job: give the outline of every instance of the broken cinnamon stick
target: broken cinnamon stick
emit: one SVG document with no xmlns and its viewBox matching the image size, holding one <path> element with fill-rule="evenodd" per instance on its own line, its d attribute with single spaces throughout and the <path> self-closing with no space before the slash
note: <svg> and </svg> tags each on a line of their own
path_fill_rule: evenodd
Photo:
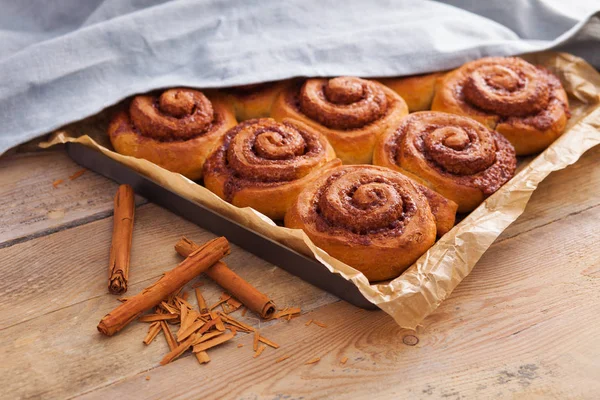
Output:
<svg viewBox="0 0 600 400">
<path fill-rule="evenodd" d="M 114 294 L 122 294 L 127 290 L 130 262 L 130 258 L 134 219 L 135 207 L 135 199 L 132 187 L 124 184 L 119 186 L 114 199 L 114 218 L 113 225 L 112 242 L 110 250 L 109 273 L 109 279 L 108 283 L 109 291 Z"/>
<path fill-rule="evenodd" d="M 205 273 L 210 278 L 234 297 L 244 304 L 248 308 L 258 314 L 263 318 L 268 319 L 272 317 L 276 310 L 275 303 L 267 296 L 259 291 L 234 272 L 224 263 L 220 261 L 209 268 Z M 186 257 L 199 246 L 192 241 L 184 237 L 175 245 L 175 250 L 181 255 Z"/>
<path fill-rule="evenodd" d="M 161 329 L 161 325 L 160 322 L 153 322 L 150 326 L 148 333 L 143 341 L 144 344 L 149 345 L 154 339 L 157 336 Z"/>
<path fill-rule="evenodd" d="M 157 282 L 145 289 L 140 293 L 130 298 L 108 314 L 101 320 L 97 328 L 103 334 L 111 336 L 123 328 L 142 313 L 161 303 L 163 299 L 183 286 L 196 276 L 207 270 L 212 265 L 218 261 L 230 251 L 229 243 L 225 237 L 219 237 L 207 243 L 192 253 L 176 267 L 162 276 Z"/>
</svg>

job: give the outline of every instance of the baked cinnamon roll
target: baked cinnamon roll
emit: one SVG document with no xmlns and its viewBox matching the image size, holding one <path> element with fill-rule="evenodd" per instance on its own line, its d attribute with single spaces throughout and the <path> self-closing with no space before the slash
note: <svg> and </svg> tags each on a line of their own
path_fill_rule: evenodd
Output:
<svg viewBox="0 0 600 400">
<path fill-rule="evenodd" d="M 404 99 L 410 112 L 422 111 L 430 109 L 435 92 L 438 83 L 444 75 L 444 73 L 433 73 L 403 77 L 395 78 L 382 78 L 377 80 L 393 90 Z"/>
<path fill-rule="evenodd" d="M 268 117 L 273 103 L 279 92 L 285 84 L 285 80 L 281 82 L 270 82 L 246 85 L 229 88 L 224 90 L 235 111 L 237 120 L 242 121 L 257 118 Z"/>
<path fill-rule="evenodd" d="M 489 57 L 468 63 L 447 75 L 440 84 L 433 101 L 432 110 L 468 116 L 495 130 L 505 136 L 513 145 L 518 156 L 539 152 L 551 144 L 564 130 L 570 115 L 567 96 L 558 78 L 545 68 L 533 65 L 519 58 L 511 57 Z"/>
<path fill-rule="evenodd" d="M 179 173 L 193 180 L 201 179 L 204 162 L 215 145 L 236 122 L 232 108 L 218 96 L 209 98 L 199 91 L 185 88 L 167 89 L 159 95 L 143 95 L 135 96 L 127 109 L 118 112 L 109 125 L 108 132 L 111 142 L 116 151 L 122 154 L 145 159 L 173 172 Z"/>
<path fill-rule="evenodd" d="M 332 256 L 359 270 L 372 282 L 396 277 L 414 262 L 434 244 L 438 228 L 434 211 L 443 219 L 451 218 L 453 222 L 456 205 L 450 201 L 440 202 L 434 200 L 435 210 L 431 205 L 421 185 L 402 174 L 387 168 L 363 165 L 339 166 L 329 171 L 307 186 L 300 194 L 284 218 L 286 227 L 302 229 L 313 242 Z M 440 195 L 427 191 L 435 199 L 440 199 Z"/>
<path fill-rule="evenodd" d="M 419 181 L 445 197 L 457 203 L 459 212 L 467 212 L 473 210 L 487 197 L 497 190 L 514 175 L 516 167 L 516 155 L 513 147 L 507 139 L 474 120 L 469 118 L 440 112 L 415 112 L 406 117 L 395 131 L 380 137 L 374 151 L 374 164 L 383 166 L 397 170 Z"/>
<path fill-rule="evenodd" d="M 335 153 L 325 137 L 309 127 L 297 121 L 285 120 L 280 123 L 270 118 L 249 120 L 239 124 L 228 132 L 220 145 L 208 159 L 204 168 L 204 183 L 207 188 L 223 199 L 239 207 L 251 207 L 273 219 L 283 219 L 286 211 L 298 195 L 302 188 L 329 169 L 341 163 L 335 159 Z"/>
<path fill-rule="evenodd" d="M 333 147 L 338 157 L 346 164 L 371 163 L 373 148 L 376 138 L 396 126 L 399 120 L 409 112 L 404 100 L 393 91 L 378 82 L 352 77 L 338 77 L 330 79 L 308 79 L 302 82 L 293 82 L 280 92 L 272 107 L 271 116 L 276 119 L 291 118 L 304 122 L 325 135 Z"/>
</svg>

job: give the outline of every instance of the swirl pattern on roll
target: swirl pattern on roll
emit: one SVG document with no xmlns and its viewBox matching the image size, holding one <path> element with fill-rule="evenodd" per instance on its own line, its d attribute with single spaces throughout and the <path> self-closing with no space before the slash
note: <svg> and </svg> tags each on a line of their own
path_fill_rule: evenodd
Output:
<svg viewBox="0 0 600 400">
<path fill-rule="evenodd" d="M 353 77 L 339 77 L 331 79 L 310 79 L 306 81 L 300 90 L 299 97 L 299 107 L 305 114 L 329 128 L 338 129 L 357 129 L 369 124 L 382 117 L 386 111 L 389 104 L 385 93 L 381 86 L 375 82 Z"/>
<path fill-rule="evenodd" d="M 331 255 L 362 271 L 371 280 L 380 280 L 396 276 L 434 243 L 436 235 L 436 223 L 427 199 L 419 188 L 419 184 L 399 173 L 383 167 L 361 165 L 338 167 L 316 181 L 302 192 L 286 217 L 286 226 L 303 229 L 315 244 L 325 250 Z"/>
<path fill-rule="evenodd" d="M 382 137 L 376 147 L 374 161 L 377 164 L 397 169 L 415 176 L 436 191 L 462 205 L 466 203 L 459 195 L 460 188 L 472 189 L 481 194 L 481 199 L 488 196 L 496 191 L 513 176 L 516 168 L 516 157 L 513 146 L 502 136 L 470 118 L 439 112 L 417 112 L 406 117 L 394 133 Z"/>
<path fill-rule="evenodd" d="M 518 58 L 503 58 L 499 59 L 490 59 L 486 62 L 480 62 L 476 68 L 471 69 L 464 83 L 463 92 L 466 100 L 479 108 L 505 117 L 516 116 L 524 116 L 537 113 L 547 107 L 550 99 L 550 88 L 549 83 L 536 67 Z"/>
<path fill-rule="evenodd" d="M 332 149 L 323 136 L 300 123 L 287 120 L 281 123 L 269 118 L 244 121 L 228 132 L 222 144 L 211 156 L 205 166 L 205 184 L 211 190 L 221 195 L 226 200 L 235 204 L 236 197 L 241 191 L 281 188 L 287 184 L 301 180 L 320 168 L 335 157 Z M 268 197 L 262 200 L 268 202 Z M 299 192 L 299 188 L 293 188 Z"/>
<path fill-rule="evenodd" d="M 302 129 L 290 122 L 278 123 L 270 119 L 261 119 L 259 120 L 250 120 L 240 124 L 227 135 L 226 144 L 229 140 L 226 153 L 227 166 L 235 177 L 257 182 L 276 182 L 289 181 L 303 177 L 315 168 L 325 163 L 327 158 L 326 149 L 319 136 L 312 131 Z"/>
<path fill-rule="evenodd" d="M 401 176 L 387 172 L 383 173 L 373 174 L 371 169 L 355 169 L 353 170 L 344 170 L 330 178 L 317 194 L 315 204 L 314 213 L 318 226 L 324 230 L 330 229 L 334 231 L 350 232 L 356 235 L 393 236 L 401 235 L 407 223 L 414 217 L 417 210 L 417 202 L 424 199 L 419 197 L 413 187 L 406 182 Z"/>
<path fill-rule="evenodd" d="M 449 112 L 469 116 L 506 136 L 516 148 L 518 154 L 528 154 L 539 151 L 548 145 L 563 131 L 569 116 L 568 100 L 559 80 L 547 69 L 533 65 L 520 58 L 512 57 L 489 57 L 468 63 L 446 76 L 433 101 L 432 110 Z"/>
<path fill-rule="evenodd" d="M 173 172 L 177 172 L 193 180 L 201 179 L 203 165 L 214 146 L 231 127 L 236 124 L 233 108 L 223 100 L 219 94 L 212 94 L 209 100 L 201 91 L 185 88 L 175 88 L 148 95 L 139 95 L 134 97 L 126 108 L 124 107 L 116 113 L 109 126 L 108 133 L 112 144 L 118 153 L 145 159 Z"/>
<path fill-rule="evenodd" d="M 159 96 L 137 96 L 132 100 L 129 110 L 132 123 L 142 135 L 161 141 L 188 140 L 209 131 L 215 117 L 211 101 L 201 92 L 195 90 L 182 88 L 167 89 Z"/>
<path fill-rule="evenodd" d="M 342 162 L 350 164 L 362 164 L 371 162 L 373 146 L 377 137 L 389 129 L 408 113 L 408 107 L 402 98 L 393 91 L 379 82 L 353 77 L 344 77 L 325 79 L 311 79 L 293 82 L 287 85 L 273 104 L 271 115 L 274 119 L 292 118 L 303 122 L 325 134 Z"/>
</svg>

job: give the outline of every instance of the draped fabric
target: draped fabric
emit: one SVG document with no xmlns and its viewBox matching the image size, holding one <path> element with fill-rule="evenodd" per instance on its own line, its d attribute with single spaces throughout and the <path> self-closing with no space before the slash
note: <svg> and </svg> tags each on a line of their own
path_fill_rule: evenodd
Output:
<svg viewBox="0 0 600 400">
<path fill-rule="evenodd" d="M 353 75 L 365 77 L 405 75 L 454 68 L 467 61 L 490 55 L 510 55 L 553 48 L 575 54 L 600 68 L 600 5 L 593 1 L 529 0 L 480 1 L 452 0 L 441 2 L 414 0 L 385 1 L 337 0 L 229 0 L 186 0 L 172 1 L 150 0 L 58 0 L 50 2 L 39 0 L 16 1 L 0 0 L 0 154 L 9 148 L 70 122 L 89 116 L 132 94 L 168 86 L 219 87 L 276 80 L 296 76 L 320 76 Z"/>
</svg>

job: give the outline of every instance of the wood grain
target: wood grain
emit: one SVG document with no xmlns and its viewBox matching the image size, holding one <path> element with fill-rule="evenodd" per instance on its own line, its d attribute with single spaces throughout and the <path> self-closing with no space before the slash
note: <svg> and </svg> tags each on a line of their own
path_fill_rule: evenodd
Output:
<svg viewBox="0 0 600 400">
<path fill-rule="evenodd" d="M 101 296 L 112 306 L 116 306 L 116 297 L 107 294 L 106 273 L 112 229 L 112 217 L 100 220 L 0 250 L 0 294 L 0 330 L 81 302 Z M 140 284 L 148 285 L 158 279 L 163 272 L 171 269 L 182 260 L 174 250 L 174 244 L 184 235 L 199 243 L 212 239 L 214 235 L 183 219 L 153 204 L 148 204 L 137 208 L 133 237 L 131 257 L 130 285 Z M 273 300 L 281 306 L 302 304 L 306 307 L 315 307 L 331 301 L 335 298 L 294 277 L 281 269 L 232 245 L 232 254 L 225 258 L 230 268 L 252 283 L 258 289 L 273 296 Z M 209 284 L 203 292 L 209 305 L 223 291 Z M 136 293 L 128 290 L 128 295 Z"/>
<path fill-rule="evenodd" d="M 117 304 L 114 296 L 107 294 L 105 284 L 112 220 L 110 216 L 116 184 L 89 172 L 69 183 L 74 190 L 59 197 L 52 186 L 55 171 L 65 171 L 65 177 L 80 169 L 62 153 L 12 156 L 0 158 L 0 192 L 10 194 L 13 202 L 2 199 L 4 210 L 14 208 L 12 217 L 0 214 L 0 353 L 7 362 L 0 379 L 3 385 L 0 398 L 77 396 L 111 398 L 167 397 L 172 398 L 371 398 L 375 395 L 397 398 L 597 398 L 600 391 L 600 312 L 600 251 L 595 244 L 600 234 L 599 147 L 588 152 L 577 164 L 550 176 L 535 193 L 524 215 L 490 248 L 472 273 L 416 333 L 401 330 L 383 312 L 366 312 L 350 306 L 236 247 L 227 261 L 234 270 L 282 306 L 300 306 L 306 314 L 291 321 L 260 322 L 251 312 L 243 321 L 260 326 L 261 334 L 282 346 L 279 350 L 269 348 L 254 360 L 250 335 L 210 351 L 211 362 L 201 367 L 194 357 L 185 357 L 165 367 L 155 368 L 169 349 L 160 335 L 150 347 L 142 344 L 148 325 L 136 322 L 113 338 L 105 339 L 94 330 L 99 319 Z M 200 243 L 215 236 L 150 203 L 137 209 L 129 293 L 135 294 L 180 260 L 171 247 L 183 234 Z M 77 214 L 73 219 L 55 224 L 42 214 L 49 204 L 66 204 Z M 216 302 L 222 290 L 205 280 L 201 289 L 209 304 Z M 106 195 L 107 214 L 92 201 Z M 325 323 L 327 328 L 303 324 L 311 318 Z M 322 357 L 317 364 L 303 365 L 312 357 Z M 274 361 L 286 355 L 292 356 L 279 364 Z M 85 178 L 91 180 L 80 186 L 73 186 Z M 344 366 L 339 363 L 342 357 L 350 358 Z M 22 176 L 7 178 L 3 172 Z"/>
<path fill-rule="evenodd" d="M 402 330 L 384 313 L 359 310 L 343 302 L 328 305 L 289 323 L 281 322 L 260 332 L 281 345 L 280 349 L 265 353 L 256 359 L 249 359 L 251 337 L 244 337 L 242 350 L 232 345 L 212 350 L 210 364 L 199 366 L 194 358 L 186 357 L 164 368 L 157 368 L 86 394 L 86 399 L 138 396 L 146 398 L 162 398 L 245 399 L 302 398 L 306 399 L 337 398 L 371 399 L 376 392 L 378 398 L 526 398 L 551 396 L 557 398 L 595 398 L 600 391 L 600 352 L 599 331 L 600 277 L 588 277 L 585 272 L 600 261 L 600 248 L 593 246 L 572 251 L 574 243 L 593 243 L 600 235 L 600 208 L 594 208 L 564 221 L 559 221 L 497 244 L 483 257 L 475 270 L 417 332 Z M 303 325 L 310 318 L 327 323 L 327 328 Z M 312 357 L 321 357 L 315 365 L 304 365 Z M 286 361 L 275 363 L 282 355 L 292 355 Z M 344 356 L 350 359 L 343 365 L 339 362 Z M 536 266 L 532 260 L 544 260 Z"/>
<path fill-rule="evenodd" d="M 600 184 L 600 146 L 596 146 L 584 154 L 578 162 L 562 170 L 553 173 L 538 186 L 527 206 L 525 213 L 502 233 L 498 240 L 502 240 L 565 217 L 570 214 L 577 213 L 600 204 L 600 192 L 597 188 Z"/>
<path fill-rule="evenodd" d="M 39 153 L 17 154 L 1 158 L 0 163 L 0 224 L 0 247 L 5 247 L 66 228 L 110 216 L 113 208 L 112 200 L 118 185 L 110 180 L 89 171 L 74 180 L 68 178 L 83 168 L 70 160 L 65 151 L 53 151 Z M 52 183 L 60 179 L 64 181 L 55 188 Z M 137 205 L 146 201 L 138 196 L 136 200 Z"/>
</svg>

